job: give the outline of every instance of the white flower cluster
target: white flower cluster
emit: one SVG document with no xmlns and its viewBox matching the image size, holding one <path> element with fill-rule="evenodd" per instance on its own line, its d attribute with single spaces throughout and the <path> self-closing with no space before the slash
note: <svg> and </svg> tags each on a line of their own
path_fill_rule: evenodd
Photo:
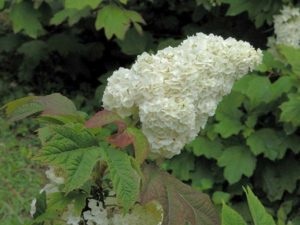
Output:
<svg viewBox="0 0 300 225">
<path fill-rule="evenodd" d="M 89 210 L 84 211 L 82 215 L 78 215 L 75 211 L 73 202 L 69 204 L 66 210 L 62 215 L 60 219 L 62 221 L 67 225 L 77 225 L 82 224 L 83 220 L 87 225 L 138 225 L 142 224 L 149 225 L 161 225 L 161 220 L 158 224 L 152 217 L 153 210 L 151 211 L 144 210 L 142 206 L 136 207 L 129 213 L 124 214 L 116 207 L 117 203 L 116 197 L 107 197 L 105 200 L 105 204 L 112 205 L 104 208 L 102 202 L 94 199 L 88 199 L 88 206 Z M 45 192 L 47 195 L 52 193 L 59 192 L 59 186 L 64 183 L 64 178 L 57 176 L 54 168 L 50 167 L 45 173 L 50 182 L 41 189 L 39 193 Z M 37 200 L 33 198 L 31 205 L 30 213 L 33 218 L 36 211 L 36 204 Z M 156 211 L 161 213 L 163 212 L 161 206 L 156 204 L 155 207 L 156 207 Z M 149 220 L 145 223 L 145 219 Z M 115 193 L 109 193 L 113 195 Z"/>
<path fill-rule="evenodd" d="M 169 47 L 159 51 L 154 55 L 144 53 L 138 57 L 131 69 L 120 68 L 108 79 L 108 83 L 103 96 L 103 108 L 114 111 L 124 117 L 138 111 L 143 130 L 151 146 L 151 152 L 157 156 L 169 158 L 179 153 L 185 144 L 193 140 L 205 125 L 209 116 L 214 115 L 217 105 L 221 101 L 222 97 L 230 92 L 234 82 L 253 69 L 261 62 L 262 54 L 260 50 L 255 50 L 249 43 L 229 38 L 225 40 L 221 37 L 199 33 L 188 38 L 175 48 Z"/>
<path fill-rule="evenodd" d="M 293 8 L 286 6 L 281 10 L 281 14 L 274 16 L 274 31 L 276 38 L 275 42 L 277 43 L 275 44 L 282 44 L 292 46 L 298 48 L 300 47 L 300 8 Z"/>
<path fill-rule="evenodd" d="M 50 182 L 51 183 L 46 184 L 40 191 L 40 193 L 44 192 L 47 194 L 56 193 L 54 192 L 59 192 L 59 186 L 64 183 L 64 178 L 56 175 L 55 170 L 53 167 L 49 167 L 49 168 L 45 173 L 46 176 Z M 36 199 L 33 199 L 31 203 L 30 216 L 31 214 L 32 218 L 36 211 Z"/>
<path fill-rule="evenodd" d="M 160 205 L 156 205 L 156 209 L 149 212 L 146 210 L 144 210 L 142 206 L 136 206 L 130 213 L 124 214 L 118 211 L 118 209 L 111 207 L 104 208 L 102 202 L 94 199 L 88 199 L 88 206 L 90 210 L 83 212 L 83 217 L 80 221 L 84 220 L 86 225 L 142 225 L 140 224 L 149 225 L 162 225 L 162 216 L 161 221 L 157 222 L 157 218 L 153 218 L 153 211 L 162 212 L 162 209 Z M 80 219 L 78 220 L 70 219 L 70 216 L 66 224 L 71 225 L 79 225 Z M 68 211 L 69 215 L 73 214 Z M 71 224 L 69 221 L 75 222 Z"/>
</svg>

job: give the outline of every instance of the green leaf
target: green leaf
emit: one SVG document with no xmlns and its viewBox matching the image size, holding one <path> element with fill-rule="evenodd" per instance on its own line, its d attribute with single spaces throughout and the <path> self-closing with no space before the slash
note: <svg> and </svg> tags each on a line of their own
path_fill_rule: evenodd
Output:
<svg viewBox="0 0 300 225">
<path fill-rule="evenodd" d="M 68 19 L 68 23 L 71 27 L 72 26 L 78 22 L 79 22 L 81 18 L 88 17 L 86 16 L 90 15 L 90 10 L 87 8 L 85 8 L 81 10 L 73 9 L 64 9 L 58 12 L 51 18 L 50 23 L 50 24 L 54 25 L 58 25 L 62 23 Z M 63 42 L 66 43 L 68 42 Z M 83 0 L 82 2 L 84 2 Z"/>
<path fill-rule="evenodd" d="M 252 218 L 253 218 L 254 225 L 276 225 L 271 215 L 267 213 L 264 207 L 259 200 L 253 193 L 249 187 L 248 186 L 245 190 L 245 191 L 247 198 L 248 203 Z"/>
<path fill-rule="evenodd" d="M 174 156 L 172 159 L 167 162 L 167 166 L 166 169 L 172 171 L 172 175 L 173 175 L 177 178 L 183 181 L 188 181 L 191 177 L 190 173 L 195 169 L 195 158 L 192 154 L 185 152 L 184 152 L 177 156 Z"/>
<path fill-rule="evenodd" d="M 244 97 L 239 93 L 235 92 L 233 92 L 229 95 L 224 97 L 222 101 L 219 105 L 216 112 L 216 118 L 218 122 L 214 127 L 214 130 L 218 133 L 224 138 L 227 138 L 231 136 L 239 133 L 243 128 L 243 126 L 240 120 L 243 114 L 239 109 Z"/>
<path fill-rule="evenodd" d="M 39 20 L 40 15 L 39 11 L 34 9 L 32 4 L 30 2 L 26 1 L 22 1 L 22 2 L 15 4 L 13 4 L 10 14 L 10 18 L 12 22 L 13 27 L 13 31 L 16 33 L 23 31 L 29 36 L 33 38 L 36 38 L 45 32 Z"/>
<path fill-rule="evenodd" d="M 49 140 L 43 148 L 41 155 L 37 158 L 43 161 L 59 167 L 63 169 L 67 174 L 67 178 L 65 184 L 64 189 L 67 193 L 75 189 L 81 187 L 89 178 L 90 180 L 90 175 L 96 163 L 100 158 L 101 154 L 103 154 L 103 150 L 97 146 L 97 141 L 95 137 L 85 128 L 78 124 L 70 124 L 62 126 L 56 126 L 52 128 L 54 132 L 54 136 Z"/>
<path fill-rule="evenodd" d="M 24 55 L 24 57 L 21 65 L 19 69 L 19 77 L 25 79 L 32 76 L 34 70 L 41 62 L 43 60 L 47 59 L 49 50 L 47 45 L 44 41 L 38 40 L 32 40 L 34 41 L 30 41 L 26 42 L 20 46 L 17 50 L 18 53 Z"/>
<path fill-rule="evenodd" d="M 0 41 L 0 52 L 11 52 L 15 51 L 15 50 L 22 42 L 22 38 L 18 35 L 12 34 L 14 33 L 8 33 L 10 34 L 2 35 L 1 34 Z"/>
<path fill-rule="evenodd" d="M 280 121 L 291 123 L 293 126 L 298 127 L 300 124 L 300 95 L 292 94 L 289 95 L 289 100 L 280 105 L 281 113 L 280 117 Z"/>
<path fill-rule="evenodd" d="M 126 31 L 128 30 L 131 22 L 134 23 L 144 23 L 144 21 L 141 16 L 137 12 L 128 10 L 126 10 L 115 5 L 111 4 L 111 5 L 104 6 L 103 8 L 98 11 L 95 25 L 97 30 L 104 28 L 105 34 L 108 39 L 110 39 L 115 35 L 117 36 L 116 37 L 120 39 L 124 39 Z"/>
<path fill-rule="evenodd" d="M 69 157 L 67 164 L 68 165 L 65 165 L 67 173 L 67 180 L 64 187 L 64 191 L 68 193 L 69 192 L 73 190 L 82 186 L 87 180 L 91 179 L 91 175 L 92 171 L 96 164 L 100 159 L 102 153 L 102 149 L 98 147 L 92 147 L 90 148 L 85 148 L 84 152 L 80 154 Z"/>
<path fill-rule="evenodd" d="M 52 221 L 58 218 L 61 213 L 67 208 L 67 205 L 73 200 L 68 196 L 61 192 L 56 192 L 47 195 L 47 207 L 45 212 L 37 217 L 38 218 L 35 218 L 34 222 Z"/>
<path fill-rule="evenodd" d="M 239 14 L 243 12 L 248 10 L 251 6 L 251 3 L 249 1 L 245 0 L 221 0 L 226 3 L 230 3 L 230 7 L 228 9 L 226 13 L 226 15 L 230 16 L 234 16 Z"/>
<path fill-rule="evenodd" d="M 241 179 L 242 175 L 249 177 L 253 174 L 256 164 L 256 159 L 251 153 L 249 149 L 245 146 L 239 145 L 241 146 L 233 146 L 226 149 L 225 149 L 223 153 L 218 160 L 218 165 L 222 167 L 225 167 L 224 172 L 224 176 L 228 181 L 231 184 L 238 182 Z"/>
<path fill-rule="evenodd" d="M 9 118 L 10 121 L 14 121 L 22 119 L 26 117 L 34 114 L 43 110 L 43 106 L 37 102 L 37 97 L 35 96 L 29 96 L 19 99 L 18 99 L 8 103 L 4 106 L 6 110 L 6 114 Z"/>
<path fill-rule="evenodd" d="M 272 96 L 271 83 L 268 77 L 264 77 L 252 74 L 244 77 L 238 81 L 235 84 L 233 89 L 245 95 L 249 100 L 250 105 L 249 106 L 250 109 L 253 109 L 259 106 L 259 105 L 268 103 L 272 100 Z"/>
<path fill-rule="evenodd" d="M 283 46 L 283 45 L 278 47 L 280 52 L 286 59 L 288 63 L 289 64 L 290 64 L 294 73 L 298 75 L 300 74 L 300 60 L 299 62 L 300 54 L 300 50 L 296 48 L 289 46 Z"/>
<path fill-rule="evenodd" d="M 231 198 L 230 193 L 228 193 L 220 191 L 216 191 L 213 193 L 212 200 L 215 205 L 216 205 L 224 203 L 227 203 L 230 199 Z"/>
<path fill-rule="evenodd" d="M 238 213 L 233 209 L 228 206 L 224 203 L 222 207 L 222 225 L 247 225 L 247 224 L 240 214 Z"/>
<path fill-rule="evenodd" d="M 257 155 L 262 154 L 266 157 L 272 160 L 279 159 L 283 158 L 287 150 L 288 145 L 287 147 L 286 137 L 283 132 L 267 128 L 263 128 L 250 135 L 247 140 L 247 144 L 250 148 L 253 153 L 257 156 Z"/>
<path fill-rule="evenodd" d="M 208 190 L 212 188 L 214 184 L 216 175 L 215 174 L 213 170 L 213 165 L 209 162 L 206 160 L 202 160 L 198 159 L 197 162 L 195 170 L 192 172 L 191 173 L 192 187 L 196 188 L 196 189 L 201 191 Z"/>
<path fill-rule="evenodd" d="M 86 46 L 80 43 L 80 41 L 76 36 L 64 33 L 59 33 L 61 34 L 55 34 L 50 37 L 47 41 L 47 45 L 49 46 L 49 50 L 51 51 L 55 51 L 59 53 L 60 53 L 60 55 L 67 57 L 71 54 L 73 53 L 77 54 L 80 52 L 84 52 Z"/>
<path fill-rule="evenodd" d="M 34 114 L 41 111 L 45 115 L 77 115 L 77 111 L 75 106 L 72 101 L 65 97 L 57 93 L 49 95 L 45 96 L 32 96 L 26 97 L 9 102 L 4 107 L 6 110 L 6 114 L 9 118 L 10 121 L 14 121 L 22 119 L 26 117 Z"/>
<path fill-rule="evenodd" d="M 201 225 L 220 225 L 218 215 L 215 210 L 207 195 L 200 192 L 196 191 L 189 186 L 182 183 L 167 173 L 152 165 L 146 165 L 143 169 L 144 177 L 141 195 L 141 203 L 144 204 L 154 200 L 159 202 L 162 206 L 164 210 L 164 216 L 162 225 L 176 225 L 180 224 Z"/>
<path fill-rule="evenodd" d="M 281 76 L 283 77 L 279 77 L 274 83 L 273 82 L 271 87 L 272 95 L 272 99 L 275 100 L 282 96 L 284 94 L 289 93 L 295 84 L 295 83 L 294 79 L 290 76 Z"/>
<path fill-rule="evenodd" d="M 150 147 L 147 139 L 140 129 L 138 129 L 133 127 L 129 127 L 124 131 L 131 136 L 133 140 L 133 144 L 135 153 L 135 158 L 138 163 L 141 164 L 145 161 L 150 151 Z"/>
<path fill-rule="evenodd" d="M 283 194 L 287 191 L 287 192 L 291 193 L 295 190 L 297 186 L 297 182 L 299 181 L 300 177 L 300 166 L 299 162 L 294 159 L 294 158 L 290 156 L 282 160 L 271 163 L 265 163 L 260 174 L 261 176 L 262 187 L 265 192 L 269 200 L 274 201 L 282 199 Z"/>
<path fill-rule="evenodd" d="M 199 136 L 196 139 L 189 144 L 187 146 L 188 149 L 191 148 L 193 153 L 197 156 L 204 156 L 209 159 L 218 159 L 221 154 L 222 154 L 222 150 L 223 146 L 222 145 L 217 139 L 215 140 L 211 140 L 205 137 Z"/>
<path fill-rule="evenodd" d="M 65 0 L 65 8 L 68 9 L 75 9 L 79 10 L 83 9 L 88 6 L 92 8 L 93 9 L 97 8 L 102 1 L 102 0 L 71 0 Z"/>
<path fill-rule="evenodd" d="M 151 34 L 147 32 L 144 32 L 141 34 L 134 29 L 132 28 L 133 29 L 129 29 L 125 36 L 124 40 L 119 40 L 119 39 L 116 41 L 119 46 L 121 47 L 121 51 L 126 54 L 129 55 L 136 55 L 140 54 L 145 51 L 146 51 L 147 47 L 153 42 L 153 39 Z"/>
<path fill-rule="evenodd" d="M 104 151 L 104 159 L 107 163 L 109 172 L 110 179 L 112 180 L 113 188 L 116 193 L 117 199 L 126 212 L 134 205 L 138 198 L 140 191 L 140 178 L 136 170 L 132 166 L 131 160 L 129 155 L 122 151 L 112 148 L 105 148 Z"/>
</svg>

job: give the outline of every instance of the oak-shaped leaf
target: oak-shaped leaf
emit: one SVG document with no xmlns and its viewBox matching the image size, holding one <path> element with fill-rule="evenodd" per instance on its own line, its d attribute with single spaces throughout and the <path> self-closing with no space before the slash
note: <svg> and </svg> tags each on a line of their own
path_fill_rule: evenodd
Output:
<svg viewBox="0 0 300 225">
<path fill-rule="evenodd" d="M 41 13 L 37 10 L 34 9 L 33 4 L 29 1 L 20 1 L 17 3 L 13 4 L 12 8 L 10 10 L 10 18 L 12 23 L 13 29 L 15 33 L 22 31 L 29 36 L 33 38 L 37 38 L 37 37 L 45 32 L 42 25 L 40 21 Z"/>
<path fill-rule="evenodd" d="M 176 225 L 180 224 L 201 225 L 218 225 L 220 224 L 217 212 L 215 210 L 208 196 L 195 190 L 191 187 L 184 184 L 166 172 L 162 171 L 157 167 L 153 165 L 145 165 L 143 169 L 144 177 L 140 199 L 142 204 L 145 204 L 156 199 L 162 206 L 164 211 L 164 219 L 162 225 Z"/>
<path fill-rule="evenodd" d="M 103 153 L 103 148 L 98 146 L 97 140 L 91 132 L 86 128 L 79 124 L 69 124 L 61 126 L 55 126 L 51 127 L 52 131 L 52 137 L 45 145 L 42 149 L 41 154 L 36 158 L 42 160 L 42 161 L 61 168 L 66 172 L 66 179 L 64 189 L 65 192 L 69 192 L 77 188 L 79 188 L 89 179 L 93 169 L 97 161 L 100 160 L 101 156 Z"/>
<path fill-rule="evenodd" d="M 18 99 L 7 103 L 4 107 L 6 110 L 6 114 L 9 118 L 10 121 L 15 121 L 23 119 L 36 113 L 40 113 L 40 112 L 44 115 L 79 115 L 77 111 L 75 106 L 72 101 L 58 93 L 53 94 L 44 96 L 30 96 Z"/>
<path fill-rule="evenodd" d="M 98 11 L 96 20 L 95 25 L 97 30 L 104 28 L 105 34 L 107 38 L 107 39 L 111 39 L 114 35 L 119 39 L 124 39 L 126 33 L 129 28 L 132 22 L 134 26 L 139 32 L 141 28 L 139 24 L 141 23 L 145 23 L 145 22 L 139 13 L 136 12 L 131 10 L 127 10 L 116 5 L 112 4 L 105 6 Z"/>
<path fill-rule="evenodd" d="M 218 160 L 218 165 L 221 167 L 225 167 L 224 172 L 224 176 L 230 184 L 232 184 L 238 182 L 242 177 L 242 175 L 249 177 L 252 175 L 256 166 L 256 159 L 248 148 L 244 146 L 240 145 L 235 145 L 237 146 L 232 146 L 225 149 L 222 154 Z"/>
<path fill-rule="evenodd" d="M 107 164 L 110 178 L 112 182 L 113 188 L 116 194 L 117 199 L 126 212 L 134 205 L 138 198 L 140 191 L 140 186 L 141 180 L 140 176 L 138 172 L 134 167 L 131 161 L 132 158 L 126 153 L 114 148 L 110 147 L 104 149 L 104 159 Z"/>
</svg>

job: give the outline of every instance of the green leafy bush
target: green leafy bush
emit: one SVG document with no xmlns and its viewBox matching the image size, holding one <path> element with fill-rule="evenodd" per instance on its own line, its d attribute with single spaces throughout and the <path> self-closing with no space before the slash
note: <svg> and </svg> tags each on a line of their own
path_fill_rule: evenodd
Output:
<svg viewBox="0 0 300 225">
<path fill-rule="evenodd" d="M 299 60 L 295 60 L 295 55 L 299 54 L 300 50 L 280 45 L 279 51 L 282 56 L 282 61 L 274 58 L 270 52 L 265 51 L 263 63 L 257 71 L 246 76 L 236 83 L 231 94 L 225 97 L 217 109 L 216 115 L 210 122 L 207 127 L 198 138 L 187 146 L 185 154 L 176 157 L 164 166 L 182 180 L 201 190 L 211 193 L 216 204 L 220 204 L 222 199 L 227 202 L 231 202 L 233 206 L 245 216 L 247 212 L 244 208 L 245 202 L 240 200 L 242 193 L 242 185 L 251 185 L 261 200 L 275 217 L 278 216 L 278 224 L 299 224 L 299 200 L 297 196 L 299 192 L 300 168 L 299 155 L 300 151 L 299 142 L 299 109 L 300 104 L 299 91 L 299 75 L 298 68 L 300 64 Z"/>
</svg>

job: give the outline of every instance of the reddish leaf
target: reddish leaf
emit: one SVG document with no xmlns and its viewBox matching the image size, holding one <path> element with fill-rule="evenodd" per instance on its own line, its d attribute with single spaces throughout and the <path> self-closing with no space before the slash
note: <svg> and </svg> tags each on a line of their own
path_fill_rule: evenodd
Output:
<svg viewBox="0 0 300 225">
<path fill-rule="evenodd" d="M 121 132 L 123 133 L 118 133 L 113 135 L 109 137 L 108 138 L 108 142 L 112 144 L 113 146 L 121 148 L 127 147 L 129 145 L 133 143 L 133 139 L 131 135 L 130 135 L 126 132 Z"/>
<path fill-rule="evenodd" d="M 220 225 L 219 218 L 208 196 L 191 188 L 190 186 L 184 184 L 164 171 L 161 171 L 158 167 L 151 165 L 147 165 L 142 169 L 145 177 L 142 185 L 141 198 L 141 203 L 145 204 L 153 200 L 157 200 L 162 206 L 164 210 L 164 216 L 163 225 L 171 225 L 186 224 L 188 223 L 192 225 Z"/>
<path fill-rule="evenodd" d="M 125 130 L 126 126 L 126 124 L 124 120 L 116 113 L 106 110 L 102 110 L 97 113 L 91 118 L 87 121 L 86 120 L 85 126 L 89 128 L 94 128 L 101 127 L 108 124 L 113 123 L 117 125 L 118 129 L 118 133 L 120 133 Z"/>
</svg>

